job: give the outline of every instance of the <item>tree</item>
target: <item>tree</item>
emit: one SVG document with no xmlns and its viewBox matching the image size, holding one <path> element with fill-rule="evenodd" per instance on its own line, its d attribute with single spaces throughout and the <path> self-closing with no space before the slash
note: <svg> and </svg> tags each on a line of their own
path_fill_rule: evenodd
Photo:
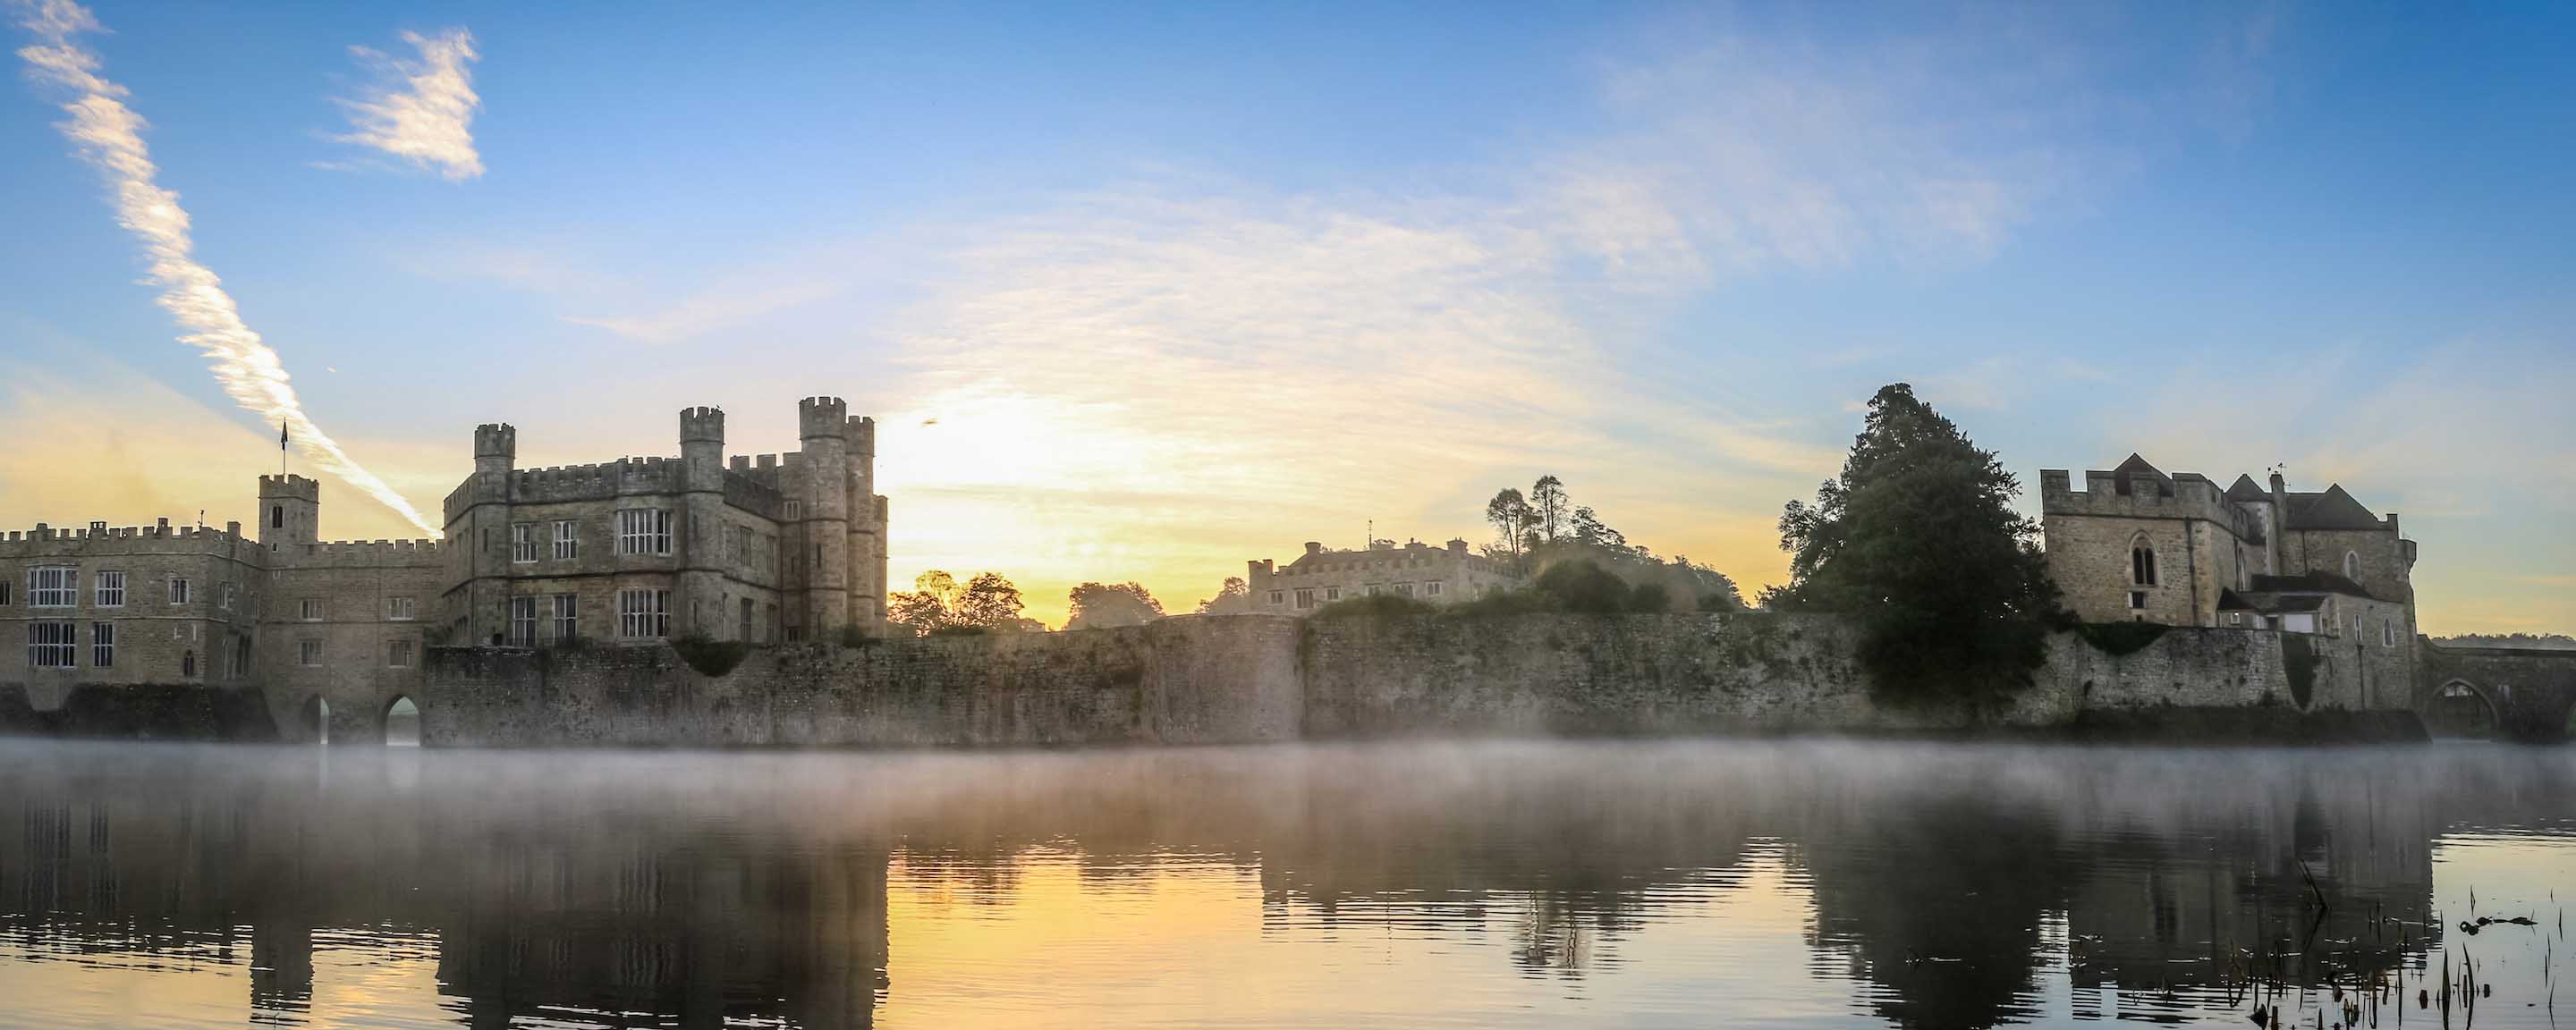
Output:
<svg viewBox="0 0 2576 1030">
<path fill-rule="evenodd" d="M 1486 511 L 1486 520 L 1494 526 L 1507 551 L 1516 556 L 1524 552 L 1526 531 L 1531 522 L 1533 512 L 1528 502 L 1517 488 L 1504 488 L 1489 501 Z"/>
<path fill-rule="evenodd" d="M 1142 586 L 1133 582 L 1111 585 L 1086 581 L 1069 591 L 1070 616 L 1066 625 L 1067 630 L 1140 625 L 1164 617 L 1165 613 L 1160 603 Z"/>
<path fill-rule="evenodd" d="M 1915 397 L 1909 385 L 1898 382 L 1878 391 L 1839 477 L 1820 486 L 1815 502 L 1789 501 L 1779 522 L 1783 549 L 1792 553 L 1791 581 L 1764 593 L 1766 607 L 1847 613 L 1858 622 L 1862 658 L 1882 691 L 1897 697 L 1993 702 L 2024 685 L 2045 655 L 2046 633 L 2063 618 L 2037 542 L 2038 526 L 2008 507 L 2019 486 L 1991 451 L 1980 450 L 1948 420 Z"/>
<path fill-rule="evenodd" d="M 1543 542 L 1554 543 L 1559 539 L 1560 529 L 1568 527 L 1570 501 L 1562 482 L 1555 474 L 1542 475 L 1534 484 L 1527 499 L 1531 525 Z"/>
<path fill-rule="evenodd" d="M 1241 577 L 1226 577 L 1217 595 L 1198 604 L 1196 610 L 1197 614 L 1231 614 L 1249 611 L 1251 607 L 1247 582 Z"/>
<path fill-rule="evenodd" d="M 1577 542 L 1588 546 L 1621 549 L 1627 547 L 1624 535 L 1600 521 L 1592 507 L 1584 506 L 1574 508 L 1571 517 L 1572 535 Z"/>
<path fill-rule="evenodd" d="M 924 634 L 953 627 L 952 613 L 961 592 L 953 577 L 944 571 L 932 570 L 916 576 L 914 592 L 894 592 L 889 596 L 888 613 L 891 620 L 913 627 L 916 633 Z"/>
<path fill-rule="evenodd" d="M 971 632 L 1043 631 L 1043 626 L 1021 616 L 1023 604 L 1019 590 L 1004 576 L 990 572 L 979 574 L 962 587 L 947 572 L 932 569 L 916 578 L 914 592 L 896 592 L 889 597 L 889 616 L 925 635 Z"/>
<path fill-rule="evenodd" d="M 1020 590 L 1006 578 L 996 573 L 986 572 L 977 575 L 967 586 L 957 606 L 957 615 L 965 625 L 990 630 L 1006 630 L 1025 629 L 1021 615 L 1024 606 Z"/>
</svg>

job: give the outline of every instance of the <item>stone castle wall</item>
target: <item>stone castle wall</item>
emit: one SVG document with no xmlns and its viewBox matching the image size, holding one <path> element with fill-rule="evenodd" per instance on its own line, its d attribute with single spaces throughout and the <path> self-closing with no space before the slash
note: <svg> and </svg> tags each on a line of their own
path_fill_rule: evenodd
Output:
<svg viewBox="0 0 2576 1030">
<path fill-rule="evenodd" d="M 757 651 L 722 677 L 699 674 L 666 648 L 598 648 L 552 652 L 481 648 L 436 649 L 421 699 L 425 743 L 467 746 L 1035 746 L 1240 743 L 1371 736 L 1945 731 L 2000 728 L 2044 729 L 2173 710 L 2283 714 L 2408 710 L 2409 692 L 2371 690 L 2362 661 L 2325 649 L 2301 682 L 2277 632 L 2175 627 L 2137 651 L 2116 657 L 2071 634 L 2057 637 L 2034 685 L 2003 712 L 1921 711 L 1879 704 L 1855 659 L 1852 630 L 1831 616 L 1738 615 L 1530 616 L 1486 620 L 1423 616 L 1306 620 L 1267 615 L 1177 617 L 1138 627 L 1065 633 L 888 641 L 864 647 L 800 646 Z"/>
</svg>

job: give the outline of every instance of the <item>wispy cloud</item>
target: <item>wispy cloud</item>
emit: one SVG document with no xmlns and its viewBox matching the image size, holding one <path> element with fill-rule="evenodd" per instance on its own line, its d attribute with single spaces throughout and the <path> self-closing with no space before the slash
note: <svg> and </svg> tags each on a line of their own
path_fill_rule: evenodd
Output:
<svg viewBox="0 0 2576 1030">
<path fill-rule="evenodd" d="M 219 384 L 236 403 L 271 424 L 283 424 L 315 465 L 390 507 L 425 534 L 440 533 L 397 492 L 351 458 L 305 414 L 278 355 L 243 320 L 215 274 L 194 259 L 189 217 L 175 192 L 160 187 L 143 137 L 144 120 L 124 104 L 125 88 L 102 77 L 99 56 L 76 41 L 78 34 L 102 30 L 90 11 L 68 0 L 44 0 L 26 8 L 20 22 L 38 41 L 18 51 L 38 81 L 72 94 L 63 107 L 70 117 L 58 126 L 84 159 L 99 169 L 111 187 L 118 221 L 141 241 L 149 264 L 148 280 L 161 291 L 158 301 L 187 332 L 180 340 L 199 349 L 209 360 Z"/>
<path fill-rule="evenodd" d="M 355 97 L 340 101 L 351 115 L 352 131 L 335 138 L 378 150 L 418 168 L 434 171 L 452 182 L 480 177 L 485 170 L 472 135 L 472 122 L 480 105 L 469 67 L 477 58 L 471 35 L 463 28 L 451 28 L 430 36 L 405 31 L 401 38 L 417 50 L 418 57 L 407 61 L 364 46 L 351 46 L 351 53 L 376 74 L 376 81 Z"/>
</svg>

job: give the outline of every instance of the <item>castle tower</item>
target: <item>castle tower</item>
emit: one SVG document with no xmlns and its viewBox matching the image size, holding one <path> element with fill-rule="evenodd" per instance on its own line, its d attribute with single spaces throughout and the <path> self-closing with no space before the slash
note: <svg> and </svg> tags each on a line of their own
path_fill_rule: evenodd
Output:
<svg viewBox="0 0 2576 1030">
<path fill-rule="evenodd" d="M 292 475 L 264 476 L 260 476 L 258 541 L 273 551 L 284 545 L 311 544 L 318 540 L 318 483 L 314 480 Z"/>
<path fill-rule="evenodd" d="M 694 407 L 680 411 L 681 467 L 677 485 L 680 492 L 675 552 L 678 557 L 674 635 L 701 634 L 714 639 L 734 639 L 740 627 L 727 620 L 724 537 L 724 413 L 716 407 Z"/>
<path fill-rule="evenodd" d="M 846 583 L 848 623 L 872 635 L 882 632 L 885 590 L 883 524 L 873 487 L 874 427 L 872 418 L 851 417 L 845 425 L 848 470 L 846 511 L 847 521 Z"/>
<path fill-rule="evenodd" d="M 799 423 L 805 473 L 801 496 L 805 553 L 797 557 L 808 571 L 804 580 L 806 623 L 812 640 L 835 640 L 849 623 L 850 473 L 846 403 L 837 397 L 813 397 L 799 402 Z"/>
</svg>

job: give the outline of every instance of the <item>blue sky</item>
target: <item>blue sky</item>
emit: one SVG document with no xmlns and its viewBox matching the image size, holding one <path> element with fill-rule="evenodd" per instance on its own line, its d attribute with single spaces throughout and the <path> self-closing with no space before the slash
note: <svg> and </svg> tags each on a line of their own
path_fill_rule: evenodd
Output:
<svg viewBox="0 0 2576 1030">
<path fill-rule="evenodd" d="M 1482 539 L 1481 498 L 1552 471 L 1633 538 L 1761 584 L 1783 574 L 1771 520 L 1833 470 L 1872 389 L 1906 379 L 2034 485 L 2039 467 L 2108 467 L 2130 452 L 2223 479 L 2286 462 L 2295 487 L 2341 482 L 2424 544 L 2417 581 L 2429 630 L 2576 630 L 2576 357 L 2571 357 L 2570 11 L 2540 5 L 2459 10 L 2338 5 L 1486 5 L 854 6 L 719 11 L 660 5 L 239 6 L 103 3 L 78 41 L 139 117 L 159 186 L 178 192 L 195 250 L 292 377 L 301 412 L 410 503 L 429 511 L 467 469 L 473 423 L 518 424 L 523 465 L 673 452 L 676 408 L 724 405 L 737 453 L 792 448 L 794 398 L 830 391 L 880 419 L 898 579 L 927 568 L 1009 573 L 1052 621 L 1074 581 L 1139 579 L 1182 608 L 1250 559 L 1380 535 Z M 0 104 L 0 361 L 0 430 L 56 444 L 0 460 L 0 525 L 239 514 L 274 439 L 182 342 L 96 169 L 65 138 L 62 84 L 19 75 Z M 363 107 L 406 92 L 431 40 L 470 39 L 470 173 L 355 140 Z M 414 533 L 391 509 L 332 483 L 325 532 L 366 538 Z"/>
</svg>

